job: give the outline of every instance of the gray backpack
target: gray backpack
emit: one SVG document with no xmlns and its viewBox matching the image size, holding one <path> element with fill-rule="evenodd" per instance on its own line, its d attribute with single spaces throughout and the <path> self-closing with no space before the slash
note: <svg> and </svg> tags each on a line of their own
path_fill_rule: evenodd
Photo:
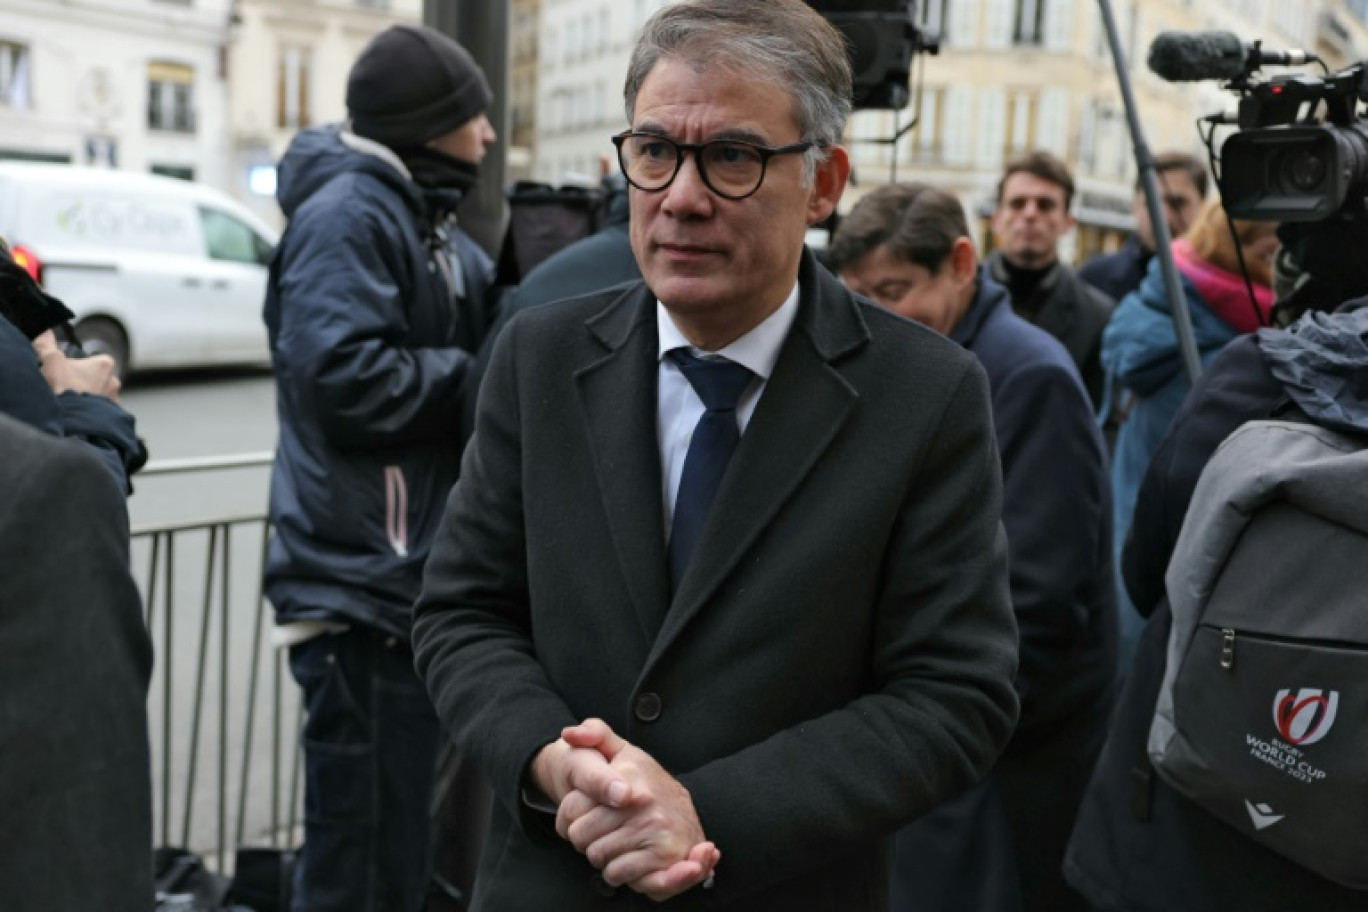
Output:
<svg viewBox="0 0 1368 912">
<path fill-rule="evenodd" d="M 1368 889 L 1368 441 L 1304 423 L 1258 420 L 1239 427 L 1222 445 L 1201 474 L 1165 579 L 1173 619 L 1165 670 L 1147 750 L 1156 769 L 1171 786 L 1245 835 L 1322 876 L 1355 889 Z"/>
</svg>

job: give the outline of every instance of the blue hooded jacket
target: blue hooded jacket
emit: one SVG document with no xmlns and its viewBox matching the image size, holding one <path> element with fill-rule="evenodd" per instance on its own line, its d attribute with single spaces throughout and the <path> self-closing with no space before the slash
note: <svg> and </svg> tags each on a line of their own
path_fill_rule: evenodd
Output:
<svg viewBox="0 0 1368 912">
<path fill-rule="evenodd" d="M 281 622 L 308 619 L 361 623 L 407 638 L 423 564 L 461 460 L 466 397 L 474 395 L 470 365 L 493 319 L 488 308 L 492 263 L 469 238 L 445 221 L 391 151 L 333 126 L 300 132 L 281 163 L 278 198 L 290 222 L 272 262 L 264 316 L 270 336 L 280 430 L 271 486 L 270 517 L 275 529 L 266 560 L 265 590 Z"/>
<path fill-rule="evenodd" d="M 1136 494 L 1151 459 L 1191 386 L 1183 365 L 1159 259 L 1154 258 L 1140 287 L 1122 299 L 1103 335 L 1101 357 L 1110 389 L 1124 388 L 1135 395 L 1118 435 L 1113 458 L 1112 475 L 1115 523 L 1113 540 L 1118 553 L 1130 526 Z M 1212 312 L 1192 282 L 1180 271 L 1179 275 L 1191 315 L 1195 338 L 1202 362 L 1207 363 L 1238 334 L 1234 328 Z"/>
</svg>

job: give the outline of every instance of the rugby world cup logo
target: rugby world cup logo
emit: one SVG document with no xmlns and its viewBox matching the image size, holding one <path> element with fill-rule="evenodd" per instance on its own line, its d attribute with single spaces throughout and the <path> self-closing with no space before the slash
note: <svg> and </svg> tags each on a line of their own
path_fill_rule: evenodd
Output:
<svg viewBox="0 0 1368 912">
<path fill-rule="evenodd" d="M 1291 689 L 1278 690 L 1273 705 L 1274 724 L 1283 740 L 1294 746 L 1303 746 L 1315 743 L 1325 737 L 1335 720 L 1339 697 L 1338 692 L 1312 688 L 1302 688 L 1294 693 Z"/>
</svg>

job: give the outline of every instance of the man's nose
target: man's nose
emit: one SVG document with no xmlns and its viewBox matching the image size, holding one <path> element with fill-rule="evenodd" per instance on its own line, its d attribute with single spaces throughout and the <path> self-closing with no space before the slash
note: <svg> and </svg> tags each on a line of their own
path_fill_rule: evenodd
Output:
<svg viewBox="0 0 1368 912">
<path fill-rule="evenodd" d="M 674 179 L 664 192 L 665 196 L 661 207 L 668 213 L 676 216 L 703 215 L 710 211 L 713 204 L 713 195 L 704 182 L 699 168 L 696 154 L 686 154 Z"/>
</svg>

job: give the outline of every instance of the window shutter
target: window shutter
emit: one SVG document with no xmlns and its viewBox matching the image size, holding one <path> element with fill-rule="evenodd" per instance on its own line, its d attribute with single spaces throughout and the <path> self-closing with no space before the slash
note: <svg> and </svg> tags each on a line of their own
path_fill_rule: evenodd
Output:
<svg viewBox="0 0 1368 912">
<path fill-rule="evenodd" d="M 975 153 L 975 164 L 981 168 L 994 169 L 1001 165 L 1006 138 L 1006 96 L 1004 90 L 997 88 L 985 88 L 980 93 L 977 127 L 977 145 Z"/>
<path fill-rule="evenodd" d="M 1032 96 L 1026 92 L 1016 92 L 1011 99 L 1011 149 L 1014 153 L 1026 150 L 1031 145 L 1031 136 Z"/>
<path fill-rule="evenodd" d="M 1066 89 L 1050 88 L 1042 92 L 1036 133 L 1037 145 L 1063 158 L 1067 158 L 1067 141 L 1069 133 L 1069 93 Z"/>
<path fill-rule="evenodd" d="M 948 46 L 959 49 L 973 49 L 979 46 L 978 30 L 979 26 L 979 9 L 981 0 L 951 0 L 949 7 Z"/>
<path fill-rule="evenodd" d="M 947 88 L 944 117 L 946 159 L 948 163 L 961 165 L 970 163 L 970 121 L 973 96 L 973 91 L 967 87 L 958 85 Z"/>
<path fill-rule="evenodd" d="M 919 149 L 925 152 L 934 151 L 943 139 L 938 133 L 938 106 L 939 90 L 928 87 L 923 92 L 922 101 L 921 120 L 917 129 L 917 144 Z"/>
<path fill-rule="evenodd" d="M 1090 102 L 1083 106 L 1080 126 L 1078 146 L 1078 161 L 1081 170 L 1095 171 L 1095 160 L 1097 140 L 1096 129 L 1096 113 L 1094 103 Z"/>
<path fill-rule="evenodd" d="M 984 46 L 990 49 L 1002 49 L 1010 47 L 1014 22 L 1015 0 L 986 0 L 986 16 Z"/>
<path fill-rule="evenodd" d="M 1046 0 L 1047 4 L 1045 12 L 1044 37 L 1046 47 L 1055 50 L 1067 50 L 1072 47 L 1075 32 L 1073 14 L 1073 0 Z"/>
</svg>

